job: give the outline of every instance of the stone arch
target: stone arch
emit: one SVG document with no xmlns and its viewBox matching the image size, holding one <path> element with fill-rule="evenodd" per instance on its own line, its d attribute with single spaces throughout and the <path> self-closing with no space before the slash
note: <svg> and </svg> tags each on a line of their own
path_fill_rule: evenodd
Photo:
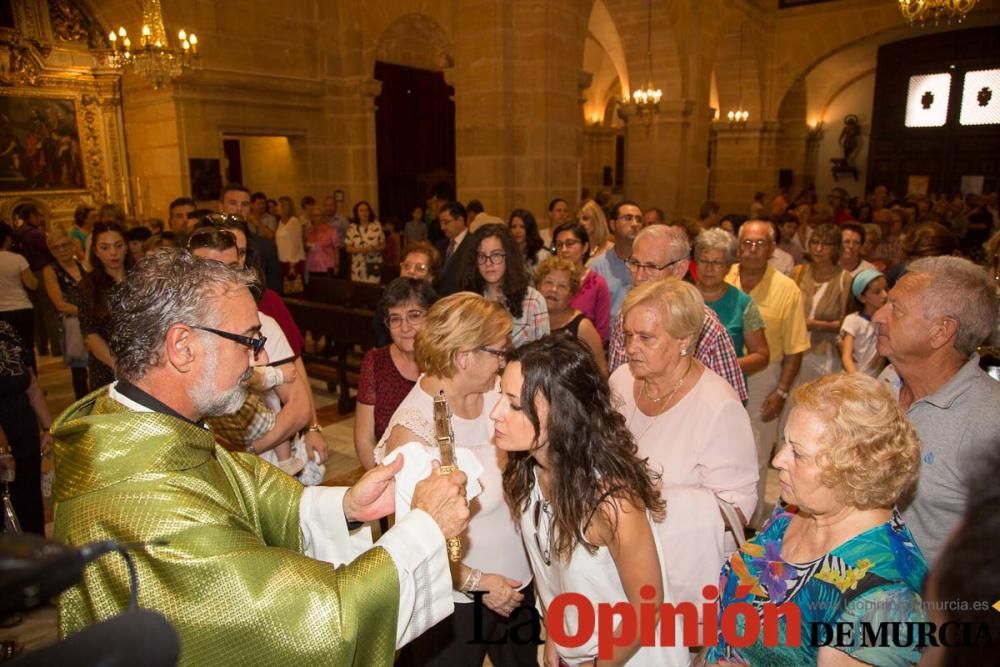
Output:
<svg viewBox="0 0 1000 667">
<path fill-rule="evenodd" d="M 624 46 L 617 28 L 603 0 L 595 0 L 591 9 L 584 43 L 582 69 L 591 75 L 590 85 L 582 91 L 583 99 L 583 115 L 586 122 L 591 123 L 602 122 L 606 115 L 606 111 L 614 98 L 623 99 L 629 95 L 629 74 L 625 58 Z"/>
<path fill-rule="evenodd" d="M 817 18 L 816 12 L 794 11 L 776 23 L 774 34 L 774 67 L 775 77 L 770 88 L 770 103 L 772 109 L 779 109 L 786 94 L 799 80 L 808 76 L 827 62 L 827 71 L 837 72 L 838 83 L 832 87 L 838 90 L 863 74 L 856 64 L 862 54 L 872 53 L 870 61 L 874 67 L 874 56 L 880 46 L 916 36 L 915 30 L 902 19 L 896 3 L 873 3 L 861 17 L 855 6 L 842 3 L 826 6 L 822 18 L 825 29 L 815 30 Z M 997 24 L 1000 20 L 1000 0 L 986 0 L 973 10 L 961 25 L 926 26 L 920 29 L 920 35 Z M 809 114 L 819 105 L 813 98 L 810 91 Z M 817 87 L 816 96 L 824 96 Z"/>
<path fill-rule="evenodd" d="M 374 47 L 374 60 L 428 70 L 441 71 L 449 69 L 454 65 L 452 43 L 448 35 L 439 23 L 427 15 L 418 13 L 410 13 L 398 17 L 387 26 L 376 41 Z"/>
</svg>

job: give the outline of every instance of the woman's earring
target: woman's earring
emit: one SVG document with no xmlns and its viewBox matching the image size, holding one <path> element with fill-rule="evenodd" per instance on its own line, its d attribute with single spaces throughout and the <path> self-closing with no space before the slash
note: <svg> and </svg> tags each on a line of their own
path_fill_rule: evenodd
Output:
<svg viewBox="0 0 1000 667">
<path fill-rule="evenodd" d="M 685 347 L 680 350 L 680 354 L 682 358 L 683 357 L 687 355 L 687 348 Z"/>
</svg>

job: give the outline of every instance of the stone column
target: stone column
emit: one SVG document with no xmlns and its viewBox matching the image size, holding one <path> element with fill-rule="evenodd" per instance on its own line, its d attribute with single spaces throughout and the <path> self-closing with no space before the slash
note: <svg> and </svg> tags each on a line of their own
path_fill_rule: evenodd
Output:
<svg viewBox="0 0 1000 667">
<path fill-rule="evenodd" d="M 702 176 L 688 173 L 690 166 L 686 158 L 686 147 L 689 141 L 694 104 L 688 100 L 663 100 L 660 105 L 660 112 L 653 114 L 640 114 L 632 104 L 625 106 L 622 112 L 626 120 L 626 136 L 625 193 L 628 198 L 637 201 L 642 208 L 658 207 L 664 210 L 669 219 L 686 213 L 681 206 L 681 196 L 689 179 Z"/>
<path fill-rule="evenodd" d="M 126 142 L 128 153 L 128 169 L 115 169 L 115 156 L 109 155 L 109 167 L 106 172 L 112 180 L 113 202 L 124 203 L 128 191 L 121 193 L 121 174 L 128 173 L 132 184 L 139 178 L 143 186 L 144 214 L 150 217 L 166 217 L 170 201 L 178 197 L 191 195 L 187 164 L 187 147 L 182 138 L 181 130 L 184 120 L 181 115 L 172 84 L 155 91 L 145 80 L 130 74 L 123 78 L 123 99 L 122 110 L 126 131 Z M 112 129 L 108 127 L 109 136 Z"/>
<path fill-rule="evenodd" d="M 578 85 L 586 21 L 582 4 L 568 0 L 540 3 L 529 0 L 468 0 L 455 15 L 454 76 L 456 107 L 456 177 L 459 199 L 480 198 L 488 211 L 504 217 L 513 207 L 529 207 L 542 221 L 548 200 L 557 196 L 572 200 L 576 198 L 577 160 L 581 150 L 581 112 Z"/>
<path fill-rule="evenodd" d="M 774 122 L 752 123 L 743 129 L 731 129 L 726 122 L 717 122 L 716 127 L 716 161 L 714 167 L 714 177 L 716 201 L 720 204 L 723 212 L 737 212 L 745 215 L 755 192 L 759 190 L 769 191 L 777 185 L 778 169 L 776 152 L 778 131 L 778 124 Z"/>
<path fill-rule="evenodd" d="M 603 181 L 603 170 L 605 166 L 610 166 L 614 170 L 616 162 L 616 138 L 622 132 L 616 128 L 600 125 L 586 126 L 583 132 L 582 186 L 589 189 L 591 198 L 604 188 L 611 189 L 614 185 L 604 186 Z"/>
</svg>

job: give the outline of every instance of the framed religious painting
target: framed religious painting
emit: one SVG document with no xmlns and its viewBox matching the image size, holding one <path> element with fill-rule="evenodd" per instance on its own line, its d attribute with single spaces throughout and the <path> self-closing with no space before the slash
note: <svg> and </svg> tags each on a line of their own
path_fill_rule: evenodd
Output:
<svg viewBox="0 0 1000 667">
<path fill-rule="evenodd" d="M 86 190 L 86 183 L 75 101 L 70 99 L 0 95 L 0 193 Z"/>
</svg>

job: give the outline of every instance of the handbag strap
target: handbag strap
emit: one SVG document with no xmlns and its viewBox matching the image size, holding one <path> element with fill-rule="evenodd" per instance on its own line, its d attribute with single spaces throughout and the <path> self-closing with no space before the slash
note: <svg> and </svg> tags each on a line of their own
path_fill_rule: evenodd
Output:
<svg viewBox="0 0 1000 667">
<path fill-rule="evenodd" d="M 716 496 L 717 502 L 726 525 L 726 530 L 732 533 L 736 542 L 737 548 L 741 548 L 745 541 L 745 536 L 743 526 L 738 516 L 734 505 Z"/>
</svg>

